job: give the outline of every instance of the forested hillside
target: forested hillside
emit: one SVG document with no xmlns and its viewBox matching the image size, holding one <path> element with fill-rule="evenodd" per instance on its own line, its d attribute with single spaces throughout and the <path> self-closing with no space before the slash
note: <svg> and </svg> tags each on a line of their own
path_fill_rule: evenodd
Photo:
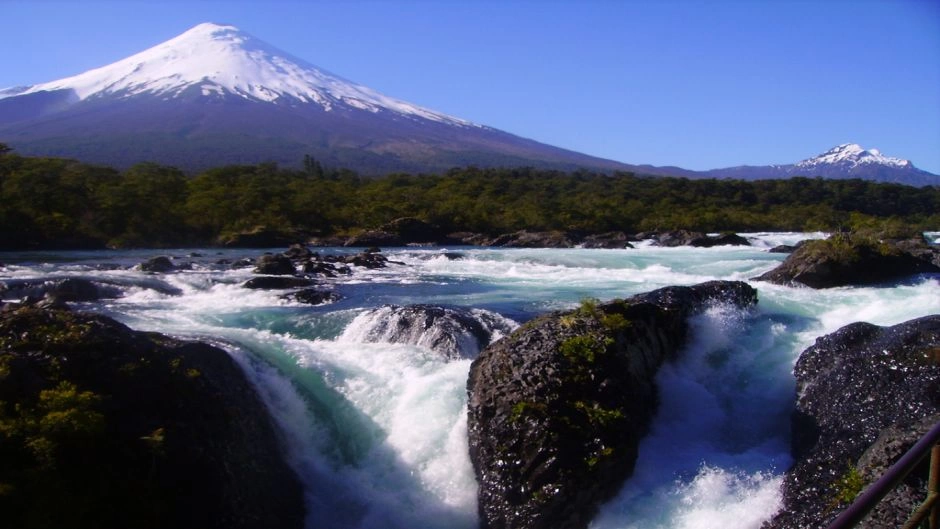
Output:
<svg viewBox="0 0 940 529">
<path fill-rule="evenodd" d="M 833 230 L 841 228 L 938 229 L 940 225 L 940 188 L 920 188 L 855 180 L 793 179 L 754 181 L 645 177 L 628 173 L 604 174 L 585 172 L 568 173 L 531 169 L 453 169 L 441 175 L 392 174 L 381 178 L 364 178 L 349 170 L 324 169 L 315 159 L 306 159 L 303 170 L 282 169 L 273 164 L 220 167 L 191 176 L 171 167 L 143 163 L 124 171 L 62 159 L 19 156 L 0 145 L 0 249 L 212 245 L 229 235 L 265 229 L 295 238 L 356 233 L 404 216 L 417 217 L 450 231 L 467 231 L 492 235 L 519 230 L 559 230 L 594 234 L 618 229 L 629 233 L 683 228 L 702 231 Z"/>
</svg>

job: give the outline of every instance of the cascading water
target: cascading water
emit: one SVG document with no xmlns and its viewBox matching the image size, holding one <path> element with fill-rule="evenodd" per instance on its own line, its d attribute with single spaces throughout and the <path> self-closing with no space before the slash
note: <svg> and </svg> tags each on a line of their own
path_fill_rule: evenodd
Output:
<svg viewBox="0 0 940 529">
<path fill-rule="evenodd" d="M 76 276 L 120 291 L 118 298 L 76 303 L 77 308 L 105 313 L 135 328 L 212 341 L 231 352 L 255 384 L 284 433 L 287 457 L 305 483 L 310 528 L 476 528 L 476 485 L 467 453 L 465 383 L 471 359 L 484 343 L 541 312 L 575 307 L 581 298 L 613 299 L 667 286 L 719 279 L 749 279 L 773 267 L 785 257 L 766 250 L 806 238 L 808 234 L 751 234 L 754 247 L 660 248 L 645 245 L 633 250 L 549 250 L 459 249 L 459 255 L 436 249 L 386 249 L 389 259 L 406 263 L 376 270 L 356 270 L 353 276 L 324 280 L 345 298 L 329 305 L 307 306 L 281 298 L 283 291 L 247 290 L 240 285 L 252 276 L 250 269 L 233 269 L 224 264 L 262 252 L 199 250 L 207 258 L 180 251 L 175 263 L 192 262 L 191 269 L 157 276 L 128 268 L 157 254 L 148 251 L 64 252 L 0 255 L 0 282 L 10 284 Z M 885 325 L 940 312 L 940 279 L 923 277 L 893 287 L 845 288 L 818 291 L 752 282 L 761 296 L 758 308 L 743 313 L 717 307 L 696 318 L 688 347 L 678 360 L 663 367 L 659 375 L 661 407 L 642 446 L 636 471 L 617 497 L 604 506 L 591 527 L 608 529 L 668 527 L 754 529 L 778 508 L 780 475 L 788 466 L 789 413 L 793 404 L 792 362 L 819 336 L 859 320 Z M 0 299 L 20 298 L 17 289 L 0 289 Z M 425 307 L 414 314 L 403 309 Z"/>
</svg>

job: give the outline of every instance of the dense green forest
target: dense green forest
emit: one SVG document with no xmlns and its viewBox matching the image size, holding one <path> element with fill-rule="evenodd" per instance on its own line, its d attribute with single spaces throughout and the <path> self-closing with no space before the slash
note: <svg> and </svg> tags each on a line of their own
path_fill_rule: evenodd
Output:
<svg viewBox="0 0 940 529">
<path fill-rule="evenodd" d="M 492 235 L 520 230 L 559 230 L 590 233 L 688 229 L 703 231 L 814 230 L 885 227 L 940 230 L 940 187 L 919 188 L 857 180 L 827 180 L 816 178 L 752 181 L 647 177 L 626 173 L 610 175 L 587 172 L 566 173 L 528 168 L 506 169 L 459 168 L 440 175 L 393 174 L 379 178 L 364 178 L 348 170 L 325 169 L 315 160 L 307 158 L 301 170 L 284 169 L 272 164 L 220 167 L 190 177 L 177 169 L 147 162 L 123 171 L 62 159 L 19 156 L 0 145 L 0 249 L 182 246 L 215 244 L 225 237 L 262 228 L 298 237 L 353 234 L 404 216 L 418 217 L 449 231 L 467 231 Z"/>
</svg>

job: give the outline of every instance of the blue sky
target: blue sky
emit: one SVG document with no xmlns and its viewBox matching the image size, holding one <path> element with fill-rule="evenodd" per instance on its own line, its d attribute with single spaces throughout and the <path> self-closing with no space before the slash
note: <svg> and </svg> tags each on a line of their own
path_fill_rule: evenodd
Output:
<svg viewBox="0 0 940 529">
<path fill-rule="evenodd" d="M 678 166 L 693 169 L 796 162 L 848 141 L 913 161 L 916 166 L 940 175 L 940 3 L 935 0 L 626 1 L 604 0 L 559 1 L 485 0 L 251 2 L 138 0 L 105 1 L 0 0 L 0 87 L 34 84 L 65 77 L 118 60 L 168 39 L 203 21 L 228 23 L 327 70 L 394 97 L 543 142 L 628 163 Z"/>
</svg>

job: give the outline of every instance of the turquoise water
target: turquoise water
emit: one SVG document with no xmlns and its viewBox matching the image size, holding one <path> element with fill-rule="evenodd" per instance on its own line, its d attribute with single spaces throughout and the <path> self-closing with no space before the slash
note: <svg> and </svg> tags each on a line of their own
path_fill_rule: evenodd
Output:
<svg viewBox="0 0 940 529">
<path fill-rule="evenodd" d="M 388 258 L 405 264 L 323 281 L 345 298 L 330 305 L 309 307 L 279 299 L 279 291 L 250 291 L 240 286 L 252 273 L 214 264 L 216 260 L 258 256 L 262 251 L 211 250 L 0 253 L 0 281 L 36 280 L 75 275 L 115 285 L 124 293 L 121 298 L 81 304 L 79 308 L 109 314 L 134 328 L 211 341 L 228 350 L 255 383 L 285 436 L 287 456 L 306 486 L 310 528 L 468 528 L 477 526 L 476 485 L 467 453 L 465 382 L 474 350 L 451 360 L 422 346 L 422 338 L 369 335 L 387 312 L 372 310 L 384 305 L 424 303 L 474 309 L 478 317 L 499 321 L 506 330 L 545 311 L 574 307 L 584 296 L 608 300 L 665 286 L 719 279 L 747 280 L 777 265 L 785 256 L 766 252 L 772 245 L 797 242 L 808 234 L 749 234 L 756 246 L 702 249 L 641 247 L 631 250 L 548 250 L 449 248 L 461 257 L 445 256 L 443 249 L 385 249 Z M 788 467 L 789 416 L 793 400 L 792 366 L 800 352 L 820 336 L 856 320 L 888 325 L 940 311 L 940 279 L 919 277 L 900 285 L 818 291 L 750 282 L 759 290 L 759 307 L 745 312 L 716 307 L 694 319 L 691 341 L 679 361 L 664 366 L 658 377 L 662 402 L 648 438 L 642 443 L 636 473 L 593 521 L 593 528 L 756 528 L 779 507 L 780 474 Z M 192 270 L 154 276 L 125 268 L 158 254 L 173 254 L 178 262 L 193 262 Z"/>
</svg>

